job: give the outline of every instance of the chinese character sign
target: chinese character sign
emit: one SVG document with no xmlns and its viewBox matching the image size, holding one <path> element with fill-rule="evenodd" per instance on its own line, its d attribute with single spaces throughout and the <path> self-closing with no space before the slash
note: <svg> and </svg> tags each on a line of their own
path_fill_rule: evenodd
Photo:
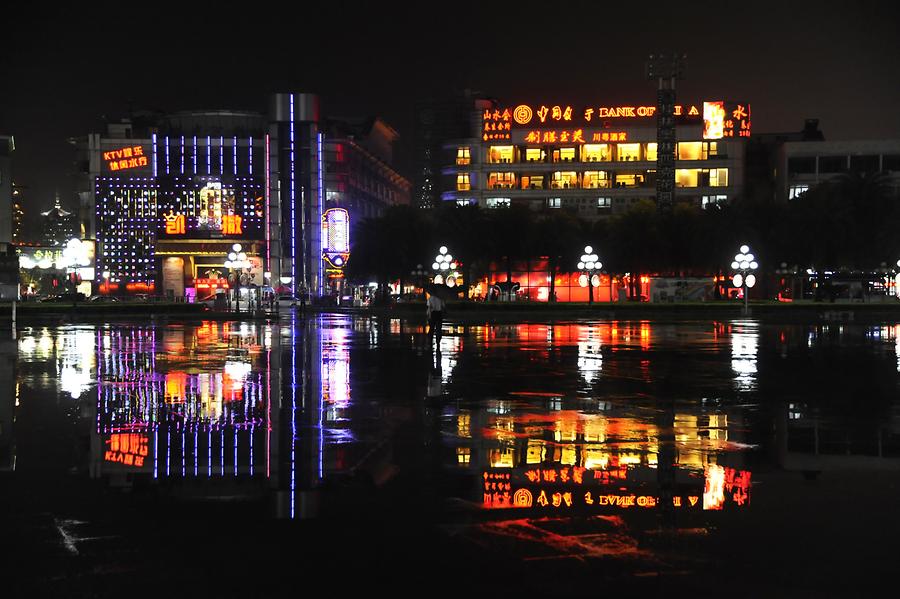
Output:
<svg viewBox="0 0 900 599">
<path fill-rule="evenodd" d="M 221 217 L 222 223 L 222 231 L 223 235 L 241 235 L 243 232 L 241 224 L 242 222 L 242 216 L 231 214 L 226 214 Z"/>
<path fill-rule="evenodd" d="M 186 219 L 184 214 L 175 214 L 170 211 L 170 213 L 164 215 L 165 225 L 165 231 L 167 235 L 174 235 L 185 234 L 186 230 Z"/>
<path fill-rule="evenodd" d="M 106 448 L 102 459 L 106 462 L 120 464 L 127 467 L 142 468 L 149 454 L 149 436 L 135 433 L 113 433 L 105 441 Z"/>
<path fill-rule="evenodd" d="M 713 102 L 704 102 L 703 109 L 703 118 L 704 124 L 703 139 L 720 139 L 724 136 L 725 120 L 725 109 L 723 101 L 715 101 Z"/>
<path fill-rule="evenodd" d="M 149 166 L 148 156 L 145 153 L 143 146 L 130 146 L 126 147 L 102 152 L 103 159 L 110 171 L 119 171 Z"/>
</svg>

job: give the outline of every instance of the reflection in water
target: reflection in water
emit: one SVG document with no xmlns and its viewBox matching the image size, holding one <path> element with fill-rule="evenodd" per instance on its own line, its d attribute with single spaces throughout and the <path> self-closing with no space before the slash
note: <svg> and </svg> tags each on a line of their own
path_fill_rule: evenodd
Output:
<svg viewBox="0 0 900 599">
<path fill-rule="evenodd" d="M 599 375 L 602 369 L 602 365 L 601 342 L 599 338 L 599 333 L 596 326 L 591 326 L 582 328 L 581 337 L 578 342 L 578 368 L 588 385 L 592 384 Z"/>
<path fill-rule="evenodd" d="M 731 364 L 733 369 L 738 390 L 743 391 L 749 391 L 755 389 L 756 385 L 758 345 L 759 333 L 755 322 L 743 321 L 732 324 L 733 331 L 731 337 L 732 357 Z"/>
</svg>

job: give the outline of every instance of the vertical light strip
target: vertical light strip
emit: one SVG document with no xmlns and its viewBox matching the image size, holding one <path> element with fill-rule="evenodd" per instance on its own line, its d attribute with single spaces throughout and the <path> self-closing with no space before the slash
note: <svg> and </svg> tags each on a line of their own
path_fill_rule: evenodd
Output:
<svg viewBox="0 0 900 599">
<path fill-rule="evenodd" d="M 157 134 L 154 132 L 152 135 L 152 170 L 153 176 L 155 179 L 158 175 L 157 154 Z"/>
<path fill-rule="evenodd" d="M 169 142 L 169 138 L 167 135 L 165 138 L 165 147 L 166 169 L 166 174 L 169 174 L 170 170 L 170 165 Z"/>
<path fill-rule="evenodd" d="M 238 172 L 237 160 L 238 154 L 238 141 L 236 135 L 233 138 L 233 174 L 236 176 Z"/>
<path fill-rule="evenodd" d="M 324 135 L 320 131 L 317 136 L 318 183 L 316 221 L 311 225 L 319 232 L 318 238 L 319 242 L 315 248 L 314 257 L 316 261 L 317 281 L 317 294 L 321 296 L 323 292 L 323 266 L 322 251 L 321 224 L 325 190 L 324 189 L 324 160 L 323 143 Z"/>
<path fill-rule="evenodd" d="M 272 273 L 270 245 L 270 229 L 269 206 L 270 180 L 269 176 L 270 172 L 269 155 L 269 134 L 265 135 L 265 154 L 264 158 L 265 166 L 265 184 L 264 195 L 265 207 L 264 214 L 265 222 L 266 262 L 266 270 Z M 270 279 L 269 285 L 274 285 Z"/>
<path fill-rule="evenodd" d="M 290 487 L 290 515 L 291 519 L 295 519 L 296 493 L 296 440 L 297 434 L 296 411 L 297 398 L 296 395 L 297 386 L 296 349 L 297 345 L 296 340 L 296 311 L 291 311 L 291 403 L 292 407 L 291 412 L 291 464 Z"/>
<path fill-rule="evenodd" d="M 212 475 L 212 429 L 211 424 L 208 430 L 208 461 L 207 474 L 210 479 Z"/>
<path fill-rule="evenodd" d="M 193 172 L 195 175 L 198 174 L 198 161 L 197 140 L 197 136 L 195 135 L 192 142 L 193 144 Z"/>
<path fill-rule="evenodd" d="M 180 145 L 181 153 L 181 161 L 180 170 L 181 174 L 184 174 L 184 159 L 185 149 L 184 145 L 185 145 L 184 137 L 183 134 L 180 138 L 181 146 Z"/>
<path fill-rule="evenodd" d="M 207 152 L 207 175 L 211 175 L 211 137 L 207 136 L 206 144 Z"/>
<path fill-rule="evenodd" d="M 252 175 L 253 173 L 253 138 L 251 135 L 249 138 L 248 154 L 249 160 L 249 174 Z"/>
<path fill-rule="evenodd" d="M 291 266 L 292 284 L 292 289 L 295 296 L 298 283 L 296 276 L 296 262 L 297 258 L 296 245 L 296 220 L 295 216 L 296 204 L 295 181 L 295 141 L 294 118 L 294 94 L 290 94 L 289 118 L 290 120 L 290 175 L 291 223 L 291 244 L 292 252 L 291 256 L 292 260 Z"/>
<path fill-rule="evenodd" d="M 220 136 L 219 154 L 220 154 L 219 158 L 220 166 L 220 175 L 224 175 L 224 136 Z"/>
</svg>

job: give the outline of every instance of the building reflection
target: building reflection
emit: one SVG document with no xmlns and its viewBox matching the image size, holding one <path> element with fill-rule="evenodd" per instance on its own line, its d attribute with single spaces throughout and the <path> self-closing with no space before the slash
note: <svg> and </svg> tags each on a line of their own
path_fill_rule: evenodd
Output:
<svg viewBox="0 0 900 599">
<path fill-rule="evenodd" d="M 660 428 L 659 420 L 630 416 L 628 406 L 613 403 L 609 413 L 587 413 L 570 409 L 551 412 L 523 409 L 480 411 L 461 410 L 448 415 L 453 448 L 453 466 L 474 477 L 473 495 L 487 508 L 580 509 L 585 510 L 660 507 L 665 496 L 674 509 L 717 509 L 741 507 L 749 502 L 750 472 L 742 467 L 743 459 L 733 438 L 741 435 L 741 418 L 737 411 L 720 409 L 675 410 L 671 431 L 671 447 L 666 446 L 667 431 Z M 671 460 L 672 489 L 661 475 L 661 462 Z"/>
</svg>

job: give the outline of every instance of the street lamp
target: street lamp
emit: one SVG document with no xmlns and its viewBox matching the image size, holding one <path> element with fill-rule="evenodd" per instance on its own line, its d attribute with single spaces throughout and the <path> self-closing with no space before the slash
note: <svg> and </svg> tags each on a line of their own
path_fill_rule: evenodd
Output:
<svg viewBox="0 0 900 599">
<path fill-rule="evenodd" d="M 436 272 L 433 283 L 438 284 L 443 284 L 452 270 L 454 270 L 458 267 L 452 255 L 448 253 L 448 248 L 445 246 L 440 246 L 438 255 L 437 255 L 432 265 L 432 270 Z"/>
<path fill-rule="evenodd" d="M 742 288 L 744 298 L 743 315 L 749 314 L 748 297 L 748 289 L 753 287 L 757 281 L 754 272 L 759 266 L 748 245 L 741 245 L 739 253 L 735 255 L 734 260 L 731 264 L 731 269 L 736 272 L 733 276 L 733 285 L 738 288 Z"/>
<path fill-rule="evenodd" d="M 416 282 L 420 282 L 422 287 L 424 288 L 425 278 L 428 276 L 429 272 L 425 270 L 422 264 L 417 264 L 415 269 L 412 270 L 410 274 L 413 278 L 414 284 L 416 284 Z"/>
<path fill-rule="evenodd" d="M 584 253 L 580 258 L 580 260 L 577 265 L 578 269 L 586 273 L 588 290 L 589 290 L 589 305 L 593 303 L 593 291 L 592 293 L 593 283 L 592 279 L 594 270 L 598 270 L 603 266 L 599 259 L 598 255 L 593 253 L 593 247 L 588 245 L 584 249 Z"/>
<path fill-rule="evenodd" d="M 228 254 L 228 258 L 224 263 L 224 267 L 234 272 L 234 277 L 235 287 L 233 291 L 235 298 L 236 311 L 240 312 L 240 278 L 244 269 L 250 269 L 253 265 L 248 259 L 246 253 L 242 251 L 242 246 L 238 243 L 232 244 L 232 251 Z"/>
</svg>

